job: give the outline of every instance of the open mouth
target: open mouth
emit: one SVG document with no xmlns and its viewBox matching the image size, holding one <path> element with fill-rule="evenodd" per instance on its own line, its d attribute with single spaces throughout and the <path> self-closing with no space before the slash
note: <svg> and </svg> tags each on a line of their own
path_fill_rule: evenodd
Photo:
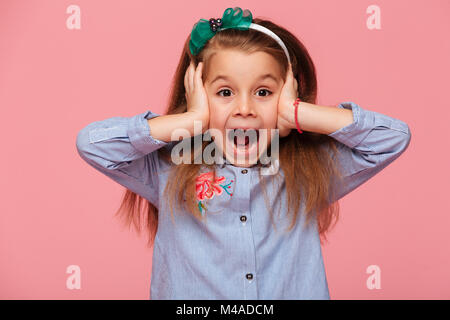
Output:
<svg viewBox="0 0 450 320">
<path fill-rule="evenodd" d="M 258 146 L 259 138 L 259 130 L 252 128 L 248 129 L 235 128 L 237 129 L 228 129 L 228 140 L 233 142 L 234 150 L 235 153 L 242 153 L 247 154 L 254 150 Z"/>
</svg>

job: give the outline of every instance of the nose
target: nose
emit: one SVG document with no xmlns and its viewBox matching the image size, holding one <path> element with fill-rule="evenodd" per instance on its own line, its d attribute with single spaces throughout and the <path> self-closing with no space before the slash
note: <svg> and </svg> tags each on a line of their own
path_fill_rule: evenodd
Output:
<svg viewBox="0 0 450 320">
<path fill-rule="evenodd" d="M 234 116 L 250 117 L 254 117 L 256 115 L 253 102 L 247 97 L 243 97 L 237 101 L 238 104 L 235 109 L 233 113 Z"/>
</svg>

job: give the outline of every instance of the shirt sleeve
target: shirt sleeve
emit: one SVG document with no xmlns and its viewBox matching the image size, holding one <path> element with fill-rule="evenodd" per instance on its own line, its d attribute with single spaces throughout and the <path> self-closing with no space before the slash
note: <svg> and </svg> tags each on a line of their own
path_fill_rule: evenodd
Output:
<svg viewBox="0 0 450 320">
<path fill-rule="evenodd" d="M 169 143 L 152 138 L 150 125 L 146 121 L 159 115 L 150 111 L 130 117 L 114 117 L 90 123 L 78 133 L 76 141 L 77 150 L 81 158 L 94 168 L 126 188 L 149 200 L 152 204 L 158 207 L 158 174 L 159 162 L 157 150 Z"/>
<path fill-rule="evenodd" d="M 386 167 L 396 159 L 406 150 L 410 143 L 411 135 L 409 127 L 405 122 L 374 111 L 366 110 L 362 108 L 354 102 L 343 102 L 338 107 L 352 110 L 354 122 L 328 135 L 337 140 L 338 160 L 341 166 L 341 171 L 343 176 L 342 180 L 334 180 L 335 194 L 331 202 L 337 201 L 361 185 Z"/>
</svg>

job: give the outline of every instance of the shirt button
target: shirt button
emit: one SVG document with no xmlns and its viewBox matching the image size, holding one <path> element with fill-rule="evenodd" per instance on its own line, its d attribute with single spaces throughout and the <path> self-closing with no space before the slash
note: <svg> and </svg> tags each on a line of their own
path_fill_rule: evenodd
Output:
<svg viewBox="0 0 450 320">
<path fill-rule="evenodd" d="M 247 217 L 245 215 L 241 215 L 243 216 L 240 216 L 240 220 L 243 222 L 246 222 L 247 221 Z"/>
<path fill-rule="evenodd" d="M 247 275 L 246 273 L 246 278 L 249 280 L 253 279 L 253 274 L 252 273 L 248 273 Z"/>
<path fill-rule="evenodd" d="M 245 174 L 249 171 L 247 169 L 243 169 L 241 172 L 243 174 Z"/>
</svg>

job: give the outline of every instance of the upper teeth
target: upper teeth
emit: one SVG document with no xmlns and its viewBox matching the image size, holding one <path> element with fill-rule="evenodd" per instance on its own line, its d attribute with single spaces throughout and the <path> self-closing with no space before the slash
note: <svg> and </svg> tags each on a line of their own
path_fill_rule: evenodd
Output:
<svg viewBox="0 0 450 320">
<path fill-rule="evenodd" d="M 250 128 L 248 129 L 234 128 L 236 129 L 226 129 L 230 131 L 228 131 L 228 137 L 230 140 L 234 140 L 235 144 L 242 146 L 245 146 L 247 141 L 248 141 L 249 144 L 251 139 L 253 143 L 257 141 L 253 141 L 254 137 L 258 141 L 259 133 L 257 129 Z M 253 133 L 248 133 L 253 131 L 256 133 L 256 136 L 253 135 Z"/>
</svg>

